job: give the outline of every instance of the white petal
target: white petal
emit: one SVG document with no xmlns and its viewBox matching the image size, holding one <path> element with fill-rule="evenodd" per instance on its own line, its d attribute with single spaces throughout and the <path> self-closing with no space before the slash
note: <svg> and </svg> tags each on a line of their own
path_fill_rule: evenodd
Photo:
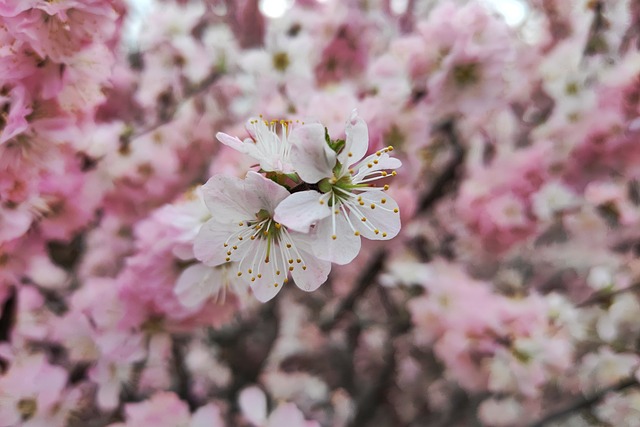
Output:
<svg viewBox="0 0 640 427">
<path fill-rule="evenodd" d="M 216 269 L 199 263 L 190 266 L 181 273 L 177 281 L 174 291 L 180 303 L 187 307 L 196 307 L 204 303 L 209 297 L 220 289 L 221 284 L 221 278 Z"/>
<path fill-rule="evenodd" d="M 335 215 L 335 234 L 334 233 L 333 219 L 331 216 L 320 221 L 316 226 L 317 240 L 312 247 L 313 252 L 318 258 L 336 263 L 340 265 L 348 264 L 356 257 L 360 250 L 361 244 L 360 237 L 355 235 L 354 232 L 341 211 L 339 214 Z M 334 234 L 337 239 L 333 239 Z"/>
<path fill-rule="evenodd" d="M 256 386 L 252 386 L 242 390 L 238 398 L 238 403 L 242 413 L 253 425 L 262 425 L 267 417 L 267 403 L 265 394 L 261 389 Z"/>
<path fill-rule="evenodd" d="M 316 183 L 324 178 L 331 177 L 333 174 L 332 170 L 336 162 L 336 155 L 327 144 L 325 140 L 325 129 L 321 124 L 314 123 L 305 125 L 293 129 L 289 137 L 292 145 L 290 159 L 295 171 L 296 171 L 302 180 L 308 183 Z"/>
<path fill-rule="evenodd" d="M 321 204 L 321 193 L 311 190 L 291 194 L 276 207 L 274 219 L 292 230 L 304 233 L 309 232 L 310 226 L 319 220 L 324 218 L 330 215 L 331 211 L 326 202 Z"/>
<path fill-rule="evenodd" d="M 350 205 L 353 206 L 351 214 L 352 221 L 355 227 L 359 230 L 363 237 L 374 240 L 389 240 L 397 235 L 401 226 L 399 210 L 397 203 L 382 190 L 372 190 L 357 194 L 362 198 L 363 206 L 354 200 Z M 367 221 L 362 221 L 363 217 Z"/>
<path fill-rule="evenodd" d="M 193 414 L 190 422 L 189 427 L 223 427 L 225 424 L 220 413 L 220 409 L 212 403 L 206 405 L 199 408 Z"/>
<path fill-rule="evenodd" d="M 362 118 L 358 117 L 356 109 L 352 113 L 350 118 L 347 123 L 345 131 L 346 137 L 345 146 L 343 150 L 338 156 L 338 161 L 343 165 L 349 166 L 355 163 L 364 157 L 368 149 L 369 143 L 369 138 L 367 125 Z"/>
<path fill-rule="evenodd" d="M 298 288 L 308 292 L 314 291 L 324 283 L 326 282 L 329 273 L 331 269 L 331 263 L 328 261 L 322 260 L 310 253 L 302 250 L 300 251 L 305 269 L 295 265 L 292 275 Z"/>
<path fill-rule="evenodd" d="M 253 214 L 258 213 L 262 208 L 272 214 L 280 202 L 287 198 L 290 194 L 284 187 L 258 173 L 253 171 L 249 171 L 246 176 L 245 181 L 245 186 L 248 200 L 252 202 L 255 210 Z"/>
<path fill-rule="evenodd" d="M 202 187 L 202 193 L 205 204 L 211 213 L 214 220 L 227 223 L 238 222 L 247 218 L 252 218 L 260 208 L 256 205 L 256 201 L 250 201 L 245 195 L 245 184 L 243 180 L 234 176 L 220 175 L 213 175 Z"/>
<path fill-rule="evenodd" d="M 194 254 L 197 259 L 209 266 L 216 266 L 227 262 L 226 257 L 233 259 L 238 257 L 238 251 L 233 252 L 230 257 L 226 252 L 230 249 L 224 246 L 225 243 L 233 233 L 233 227 L 239 227 L 235 224 L 222 224 L 212 219 L 203 225 L 195 239 L 194 244 Z"/>
<path fill-rule="evenodd" d="M 247 152 L 245 143 L 238 138 L 221 132 L 216 133 L 216 138 L 222 143 L 240 152 L 245 153 Z"/>
<path fill-rule="evenodd" d="M 258 279 L 254 282 L 248 282 L 252 290 L 255 297 L 261 302 L 267 302 L 273 298 L 280 291 L 283 286 L 283 278 L 278 281 L 274 275 L 270 273 L 263 273 L 263 277 L 260 279 Z M 275 286 L 276 283 L 279 286 Z"/>
<path fill-rule="evenodd" d="M 242 153 L 250 156 L 257 160 L 261 157 L 255 142 L 248 138 L 243 141 L 236 137 L 220 132 L 216 133 L 216 138 L 222 143 Z"/>
<path fill-rule="evenodd" d="M 354 182 L 358 182 L 371 172 L 383 170 L 393 170 L 402 166 L 402 163 L 398 158 L 390 157 L 388 153 L 382 153 L 379 157 L 375 153 L 369 156 L 368 156 L 357 166 L 358 168 L 356 175 L 354 177 Z"/>
</svg>

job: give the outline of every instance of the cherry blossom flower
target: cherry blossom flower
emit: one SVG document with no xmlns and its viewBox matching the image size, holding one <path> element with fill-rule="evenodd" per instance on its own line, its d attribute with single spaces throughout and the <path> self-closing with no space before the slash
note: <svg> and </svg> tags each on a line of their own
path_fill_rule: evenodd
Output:
<svg viewBox="0 0 640 427">
<path fill-rule="evenodd" d="M 244 180 L 227 176 L 213 176 L 202 188 L 205 202 L 212 215 L 212 219 L 205 223 L 195 240 L 194 251 L 197 258 L 205 264 L 212 267 L 220 266 L 230 262 L 236 262 L 237 276 L 248 283 L 259 300 L 266 301 L 274 297 L 288 279 L 288 273 L 292 275 L 297 286 L 306 291 L 312 291 L 318 288 L 326 279 L 330 270 L 330 263 L 316 258 L 311 251 L 311 236 L 290 230 L 274 219 L 274 211 L 277 205 L 289 195 L 288 191 L 283 187 L 255 172 L 250 171 Z"/>
<path fill-rule="evenodd" d="M 301 127 L 291 153 L 292 163 L 301 179 L 307 183 L 314 184 L 317 189 L 295 192 L 277 206 L 275 219 L 294 231 L 309 232 L 313 224 L 319 240 L 314 246 L 314 253 L 320 258 L 344 265 L 354 259 L 360 249 L 360 236 L 375 240 L 387 240 L 396 236 L 400 229 L 400 218 L 398 204 L 384 192 L 389 186 L 378 187 L 371 184 L 383 178 L 395 175 L 395 171 L 390 173 L 386 171 L 401 166 L 400 160 L 389 156 L 392 147 L 384 148 L 364 158 L 368 148 L 368 132 L 366 124 L 354 110 L 347 124 L 346 139 L 332 142 L 332 144 L 344 144 L 336 152 L 325 139 L 325 130 L 320 124 L 310 124 Z"/>
<path fill-rule="evenodd" d="M 267 172 L 275 171 L 285 173 L 290 173 L 294 171 L 290 161 L 290 156 L 292 144 L 291 139 L 296 138 L 297 134 L 293 122 L 287 121 L 272 121 L 268 122 L 260 118 L 249 120 L 246 127 L 251 137 L 243 141 L 236 137 L 220 132 L 216 134 L 217 139 L 224 144 L 259 161 L 261 169 Z M 276 132 L 280 126 L 280 135 Z"/>
</svg>

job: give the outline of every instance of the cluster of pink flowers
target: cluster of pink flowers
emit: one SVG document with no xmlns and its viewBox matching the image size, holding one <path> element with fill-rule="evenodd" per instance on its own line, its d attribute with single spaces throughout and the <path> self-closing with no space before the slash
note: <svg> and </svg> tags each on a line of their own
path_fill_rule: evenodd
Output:
<svg viewBox="0 0 640 427">
<path fill-rule="evenodd" d="M 588 425 L 637 426 L 640 415 L 640 232 L 640 8 L 636 0 L 594 0 L 288 1 L 283 16 L 272 18 L 274 2 L 251 0 L 0 0 L 0 427 L 171 427 L 175 426 L 308 427 L 482 425 L 497 427 Z M 522 16 L 502 16 L 517 9 Z"/>
</svg>

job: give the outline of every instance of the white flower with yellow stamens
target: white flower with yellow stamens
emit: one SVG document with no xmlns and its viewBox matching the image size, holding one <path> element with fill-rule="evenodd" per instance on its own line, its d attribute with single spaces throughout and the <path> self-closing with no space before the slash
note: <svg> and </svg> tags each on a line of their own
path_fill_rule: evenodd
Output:
<svg viewBox="0 0 640 427">
<path fill-rule="evenodd" d="M 195 240 L 194 251 L 196 258 L 209 266 L 214 267 L 228 263 L 235 268 L 235 274 L 250 285 L 257 299 L 264 302 L 274 297 L 291 275 L 298 287 L 306 291 L 313 291 L 326 281 L 331 266 L 330 262 L 319 259 L 311 252 L 311 240 L 315 234 L 304 234 L 291 230 L 275 221 L 273 217 L 276 206 L 290 194 L 285 188 L 257 173 L 250 171 L 244 180 L 234 177 L 218 175 L 213 177 L 202 187 L 204 200 L 213 217 L 200 230 Z"/>
<path fill-rule="evenodd" d="M 258 161 L 262 170 L 266 172 L 277 172 L 286 174 L 294 172 L 290 160 L 290 154 L 293 141 L 297 138 L 296 123 L 286 120 L 277 120 L 267 121 L 261 118 L 253 118 L 248 121 L 246 127 L 251 137 L 243 141 L 236 137 L 220 132 L 216 134 L 217 139 L 224 144 L 242 153 L 249 155 Z"/>
<path fill-rule="evenodd" d="M 387 240 L 396 236 L 400 229 L 400 218 L 398 204 L 385 193 L 389 185 L 379 186 L 372 185 L 379 179 L 395 175 L 395 171 L 387 172 L 401 166 L 401 161 L 390 156 L 391 147 L 385 148 L 363 159 L 368 149 L 368 128 L 354 110 L 347 124 L 345 141 L 328 141 L 324 127 L 319 124 L 309 124 L 297 128 L 296 143 L 291 150 L 291 163 L 302 180 L 313 185 L 318 189 L 295 192 L 279 204 L 275 210 L 275 219 L 292 230 L 307 233 L 312 228 L 317 237 L 312 249 L 319 258 L 341 264 L 349 263 L 359 252 L 361 243 L 360 236 L 375 240 Z"/>
</svg>

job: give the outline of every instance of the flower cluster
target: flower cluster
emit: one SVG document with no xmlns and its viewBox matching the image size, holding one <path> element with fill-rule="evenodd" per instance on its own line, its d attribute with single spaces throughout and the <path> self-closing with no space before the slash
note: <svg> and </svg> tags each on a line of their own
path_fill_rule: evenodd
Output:
<svg viewBox="0 0 640 427">
<path fill-rule="evenodd" d="M 640 47 L 640 3 L 636 0 L 393 0 L 0 0 L 0 427 L 172 426 L 303 427 L 482 425 L 489 427 L 610 425 L 637 427 L 640 411 Z"/>
<path fill-rule="evenodd" d="M 319 123 L 305 123 L 279 120 L 250 119 L 247 126 L 250 137 L 243 141 L 224 133 L 217 133 L 218 140 L 259 162 L 260 173 L 250 170 L 244 179 L 215 174 L 202 188 L 202 195 L 211 217 L 201 228 L 194 242 L 194 256 L 207 266 L 232 271 L 252 288 L 255 297 L 264 302 L 274 297 L 291 276 L 300 290 L 313 291 L 326 281 L 332 263 L 345 264 L 353 260 L 360 250 L 362 237 L 374 240 L 387 240 L 396 236 L 400 229 L 400 217 L 398 205 L 386 192 L 385 178 L 394 176 L 401 162 L 389 154 L 393 149 L 391 145 L 365 157 L 369 147 L 367 124 L 353 112 L 346 125 L 345 139 L 331 139 L 326 128 Z M 191 281 L 192 286 L 203 286 L 204 279 Z M 210 274 L 206 268 L 202 274 Z"/>
</svg>

